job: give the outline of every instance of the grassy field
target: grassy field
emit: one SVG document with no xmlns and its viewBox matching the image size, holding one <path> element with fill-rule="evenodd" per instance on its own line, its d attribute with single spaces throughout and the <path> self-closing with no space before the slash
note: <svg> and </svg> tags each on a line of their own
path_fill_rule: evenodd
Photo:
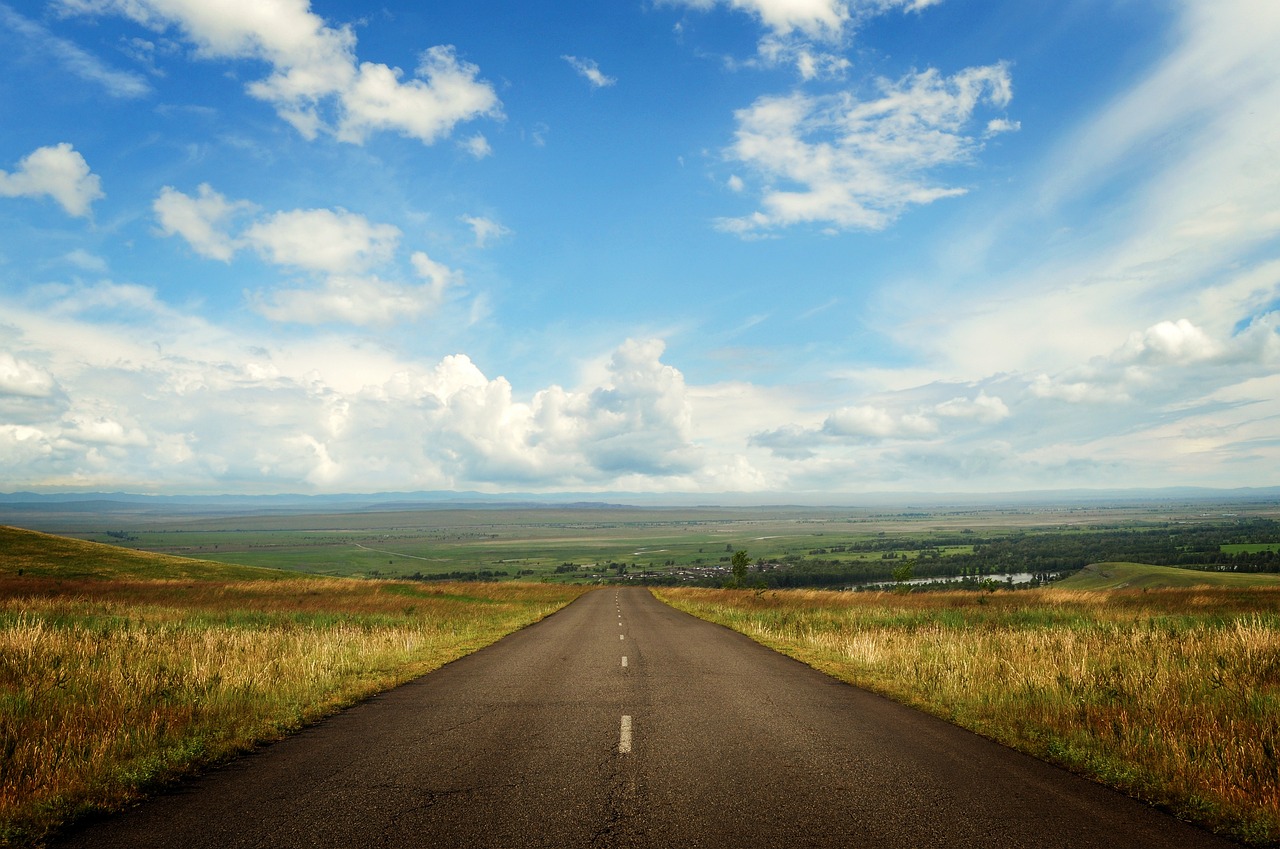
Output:
<svg viewBox="0 0 1280 849">
<path fill-rule="evenodd" d="M 658 597 L 678 608 L 729 627 L 844 680 L 888 695 L 1026 752 L 1057 763 L 1253 846 L 1280 845 L 1280 586 L 1272 585 L 1091 590 L 1047 589 L 990 593 L 955 592 L 920 594 L 721 590 L 682 588 L 654 590 Z"/>
<path fill-rule="evenodd" d="M 1051 532 L 1087 536 L 1109 527 L 1155 527 L 1175 521 L 1181 527 L 1232 520 L 1199 504 L 1096 505 L 968 508 L 700 507 L 673 508 L 612 505 L 396 508 L 339 513 L 281 511 L 213 516 L 197 510 L 94 502 L 75 509 L 21 509 L 0 504 L 0 522 L 134 549 L 228 563 L 335 576 L 434 577 L 485 572 L 509 578 L 586 582 L 617 575 L 610 564 L 626 564 L 631 574 L 726 566 L 733 550 L 747 548 L 753 560 L 777 561 L 815 557 L 842 564 L 936 556 L 945 559 L 972 552 L 969 540 Z M 1274 504 L 1262 503 L 1234 506 L 1231 517 L 1274 517 L 1280 514 Z M 868 544 L 889 540 L 889 549 L 867 550 Z M 1266 540 L 1244 540 L 1247 544 L 1270 545 Z M 1117 554 L 1093 559 L 1123 559 Z"/>
<path fill-rule="evenodd" d="M 564 585 L 376 582 L 316 577 L 142 553 L 0 527 L 0 846 L 36 846 L 58 826 L 94 811 L 113 809 L 181 775 L 290 732 L 333 711 L 469 653 L 555 611 L 585 590 Z"/>
<path fill-rule="evenodd" d="M 1079 572 L 1057 583 L 1058 588 L 1074 590 L 1101 590 L 1211 586 L 1216 587 L 1280 587 L 1280 574 L 1223 573 L 1122 562 L 1103 562 L 1089 565 Z"/>
</svg>

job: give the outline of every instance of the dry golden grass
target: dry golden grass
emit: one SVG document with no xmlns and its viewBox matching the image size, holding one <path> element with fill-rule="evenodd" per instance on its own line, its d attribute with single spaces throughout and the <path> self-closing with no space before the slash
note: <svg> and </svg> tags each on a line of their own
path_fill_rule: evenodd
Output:
<svg viewBox="0 0 1280 849">
<path fill-rule="evenodd" d="M 583 590 L 562 585 L 385 583 L 335 579 L 221 580 L 65 580 L 23 577 L 0 581 L 0 845 L 36 845 L 59 826 L 92 810 L 114 808 L 174 777 L 292 731 L 343 706 L 421 674 L 479 648 L 562 607 Z"/>
<path fill-rule="evenodd" d="M 657 595 L 676 607 L 730 627 L 842 679 L 911 704 L 1011 746 L 1058 763 L 1256 846 L 1280 842 L 1280 590 L 1188 589 L 1079 592 L 1050 589 L 1012 593 L 877 594 L 664 589 Z"/>
</svg>

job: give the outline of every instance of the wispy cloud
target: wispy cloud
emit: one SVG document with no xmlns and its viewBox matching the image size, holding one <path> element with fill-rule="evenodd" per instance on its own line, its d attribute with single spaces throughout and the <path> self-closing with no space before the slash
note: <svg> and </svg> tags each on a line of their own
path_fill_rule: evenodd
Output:
<svg viewBox="0 0 1280 849">
<path fill-rule="evenodd" d="M 564 55 L 560 57 L 569 64 L 576 72 L 590 83 L 593 88 L 601 88 L 611 86 L 617 83 L 616 78 L 605 75 L 599 68 L 597 62 L 591 59 L 585 59 L 570 55 Z"/>
<path fill-rule="evenodd" d="M 110 96 L 120 98 L 138 98 L 148 95 L 152 89 L 145 77 L 136 73 L 113 68 L 69 40 L 53 34 L 43 24 L 25 17 L 6 4 L 0 2 L 0 26 L 25 39 L 41 57 L 49 57 L 67 72 L 99 86 Z"/>
<path fill-rule="evenodd" d="M 468 224 L 474 233 L 476 246 L 483 249 L 493 240 L 511 234 L 511 230 L 497 221 L 481 216 L 464 215 L 459 219 Z"/>
<path fill-rule="evenodd" d="M 763 209 L 745 217 L 721 219 L 720 229 L 745 235 L 803 223 L 827 224 L 840 229 L 882 230 L 907 208 L 962 194 L 966 190 L 929 180 L 930 172 L 943 166 L 969 162 L 982 145 L 981 139 L 968 130 L 978 106 L 1005 108 L 1012 98 L 1011 76 L 1005 64 L 969 68 L 947 78 L 934 69 L 908 75 L 897 81 L 880 80 L 880 98 L 861 101 L 850 93 L 816 96 L 798 92 L 783 96 L 765 96 L 737 114 L 736 142 L 724 153 L 727 159 L 754 172 L 764 184 Z"/>
</svg>

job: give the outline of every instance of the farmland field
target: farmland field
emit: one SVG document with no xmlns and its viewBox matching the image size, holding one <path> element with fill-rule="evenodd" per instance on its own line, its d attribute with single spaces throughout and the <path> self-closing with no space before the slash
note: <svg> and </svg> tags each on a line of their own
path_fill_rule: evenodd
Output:
<svg viewBox="0 0 1280 849">
<path fill-rule="evenodd" d="M 818 508 L 635 507 L 605 504 L 378 507 L 331 514 L 302 509 L 244 510 L 100 503 L 36 509 L 0 504 L 0 522 L 142 551 L 329 576 L 449 579 L 511 579 L 589 582 L 621 579 L 651 583 L 722 583 L 734 550 L 747 550 L 753 563 L 753 579 L 774 586 L 846 586 L 890 580 L 895 568 L 910 561 L 917 579 L 968 576 L 976 581 L 992 573 L 1032 572 L 1046 580 L 1075 571 L 1092 562 L 1125 561 L 1228 571 L 1280 571 L 1280 504 L 1263 501 L 1234 503 L 1134 503 L 980 507 Z"/>
</svg>

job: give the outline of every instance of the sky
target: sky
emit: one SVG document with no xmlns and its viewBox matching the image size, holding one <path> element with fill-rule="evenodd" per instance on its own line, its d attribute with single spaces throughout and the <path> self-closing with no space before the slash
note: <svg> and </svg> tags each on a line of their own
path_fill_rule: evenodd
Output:
<svg viewBox="0 0 1280 849">
<path fill-rule="evenodd" d="M 0 491 L 234 494 L 418 491 L 807 494 L 1273 486 L 1280 483 L 1280 4 L 1270 0 L 704 0 L 347 2 L 320 0 L 0 0 Z"/>
</svg>

